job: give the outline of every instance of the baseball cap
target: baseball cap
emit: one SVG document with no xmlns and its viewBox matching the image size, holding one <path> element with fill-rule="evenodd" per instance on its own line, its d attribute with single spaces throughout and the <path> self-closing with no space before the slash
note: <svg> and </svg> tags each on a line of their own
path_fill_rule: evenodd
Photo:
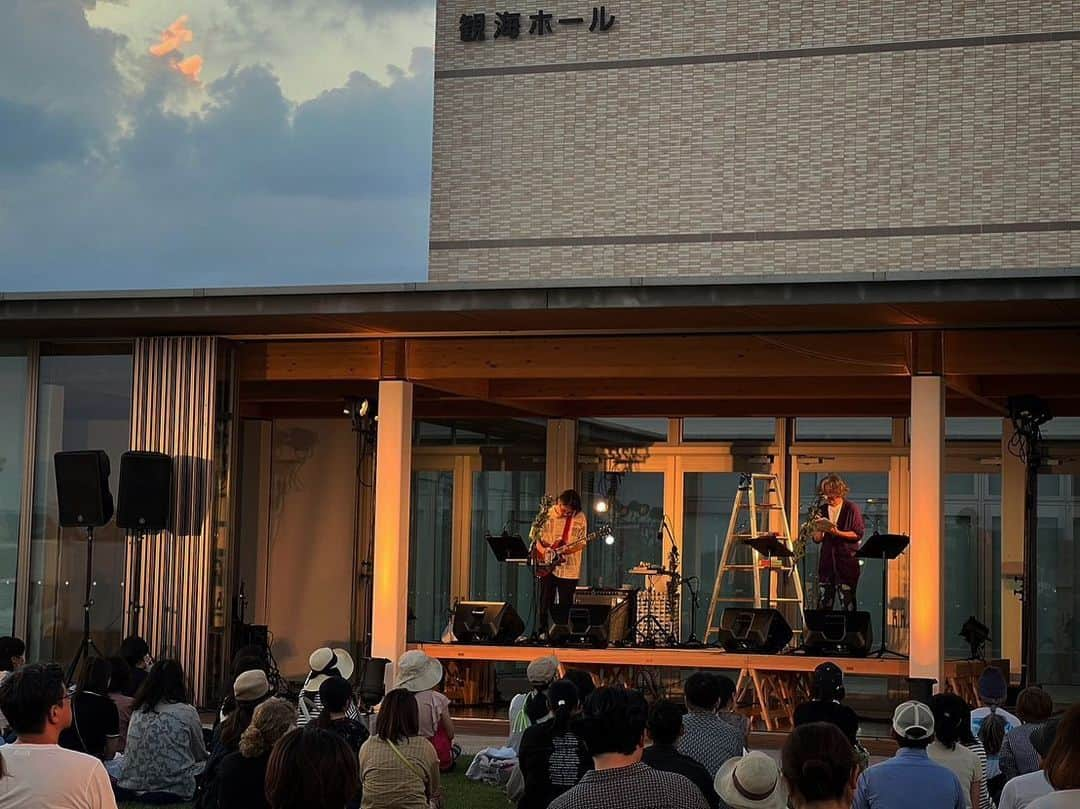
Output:
<svg viewBox="0 0 1080 809">
<path fill-rule="evenodd" d="M 908 740 L 919 741 L 929 738 L 934 734 L 934 718 L 931 709 L 926 705 L 917 701 L 907 701 L 897 707 L 893 715 L 893 730 L 901 737 Z"/>
</svg>

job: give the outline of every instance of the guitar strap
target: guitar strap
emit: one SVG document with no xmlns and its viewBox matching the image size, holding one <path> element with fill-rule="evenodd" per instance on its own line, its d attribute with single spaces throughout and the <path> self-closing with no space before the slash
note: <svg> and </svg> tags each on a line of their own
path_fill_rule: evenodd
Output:
<svg viewBox="0 0 1080 809">
<path fill-rule="evenodd" d="M 564 546 L 568 544 L 571 529 L 575 515 L 571 514 L 566 517 L 562 535 L 561 545 Z"/>
</svg>

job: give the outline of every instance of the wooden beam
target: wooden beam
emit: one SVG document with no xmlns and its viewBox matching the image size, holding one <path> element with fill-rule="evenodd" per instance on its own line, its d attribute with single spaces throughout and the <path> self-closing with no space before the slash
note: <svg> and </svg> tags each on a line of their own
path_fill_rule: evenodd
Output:
<svg viewBox="0 0 1080 809">
<path fill-rule="evenodd" d="M 240 381 L 329 380 L 379 379 L 382 371 L 379 340 L 351 340 L 347 341 L 303 341 L 248 343 L 241 346 L 238 352 L 238 373 Z"/>
<path fill-rule="evenodd" d="M 791 399 L 794 395 L 801 399 L 892 399 L 907 398 L 910 390 L 908 378 L 901 376 L 873 376 L 861 378 L 834 376 L 817 377 L 811 382 L 803 380 L 793 384 L 776 378 L 726 378 L 716 379 L 694 378 L 668 378 L 661 381 L 649 375 L 640 378 L 552 379 L 500 379 L 491 381 L 489 394 L 491 399 L 528 400 L 543 399 L 580 400 L 632 398 L 637 399 Z"/>
<path fill-rule="evenodd" d="M 382 379 L 403 379 L 407 377 L 406 349 L 405 340 L 400 338 L 388 338 L 379 341 L 380 361 L 380 375 Z"/>
<path fill-rule="evenodd" d="M 1045 375 L 1062 374 L 1080 374 L 1080 329 L 1061 330 L 1004 331 L 968 331 L 948 332 L 945 336 L 945 373 L 962 375 L 1003 374 L 1024 374 L 1034 372 Z"/>
<path fill-rule="evenodd" d="M 948 389 L 961 394 L 985 407 L 990 411 L 1003 416 L 1008 416 L 1008 408 L 999 402 L 995 402 L 982 394 L 980 379 L 976 377 L 957 375 L 947 375 L 944 380 Z"/>
</svg>

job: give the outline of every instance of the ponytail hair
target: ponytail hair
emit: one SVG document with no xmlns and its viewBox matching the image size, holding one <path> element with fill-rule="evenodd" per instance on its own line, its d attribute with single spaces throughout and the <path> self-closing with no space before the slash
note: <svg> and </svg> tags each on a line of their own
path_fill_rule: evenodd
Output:
<svg viewBox="0 0 1080 809">
<path fill-rule="evenodd" d="M 1006 720 L 998 714 L 996 706 L 992 706 L 989 714 L 982 723 L 979 730 L 978 736 L 983 745 L 988 756 L 999 756 L 1006 734 L 1007 726 Z"/>
<path fill-rule="evenodd" d="M 568 731 L 571 718 L 576 711 L 579 703 L 577 687 L 571 681 L 565 679 L 554 682 L 548 689 L 547 698 L 553 718 L 555 735 L 563 735 Z"/>
<path fill-rule="evenodd" d="M 797 793 L 806 802 L 850 800 L 848 793 L 854 771 L 858 763 L 852 744 L 838 727 L 829 723 L 817 722 L 796 727 L 786 741 L 781 754 L 783 775 L 792 793 Z"/>
</svg>

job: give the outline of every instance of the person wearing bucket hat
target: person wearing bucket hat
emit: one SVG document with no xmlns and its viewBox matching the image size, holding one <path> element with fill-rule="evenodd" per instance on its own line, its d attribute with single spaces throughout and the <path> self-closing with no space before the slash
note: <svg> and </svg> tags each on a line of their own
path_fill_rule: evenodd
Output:
<svg viewBox="0 0 1080 809">
<path fill-rule="evenodd" d="M 352 657 L 347 650 L 340 648 L 320 647 L 311 653 L 309 660 L 310 671 L 304 683 L 298 703 L 297 727 L 303 727 L 318 717 L 323 708 L 319 694 L 319 688 L 325 680 L 331 677 L 338 677 L 350 681 L 355 670 L 355 665 Z M 355 706 L 350 706 L 349 717 L 359 721 L 361 717 Z"/>
<path fill-rule="evenodd" d="M 838 726 L 830 722 L 816 722 L 798 726 L 788 737 L 781 752 L 781 769 L 788 794 L 789 803 L 795 809 L 850 809 L 860 769 L 858 758 L 848 738 Z"/>
<path fill-rule="evenodd" d="M 852 809 L 963 809 L 966 805 L 964 792 L 957 777 L 947 768 L 931 760 L 926 750 L 934 738 L 934 716 L 929 706 L 917 701 L 908 701 L 898 706 L 893 714 L 892 735 L 899 748 L 894 757 L 868 768 L 859 777 Z"/>
<path fill-rule="evenodd" d="M 455 729 L 449 710 L 450 701 L 445 695 L 434 689 L 443 681 L 443 668 L 441 663 L 420 650 L 411 650 L 402 655 L 397 664 L 395 688 L 403 689 L 415 694 L 419 716 L 419 735 L 432 743 L 438 755 L 441 772 L 447 772 L 453 768 L 456 756 L 454 743 Z"/>
<path fill-rule="evenodd" d="M 755 750 L 746 755 L 726 760 L 717 773 L 714 782 L 714 788 L 721 800 L 731 809 L 787 809 L 788 788 L 775 761 L 768 754 Z"/>
<path fill-rule="evenodd" d="M 1041 767 L 1037 771 L 1018 776 L 1008 781 L 1004 787 L 997 809 L 1024 809 L 1036 799 L 1053 792 L 1054 788 L 1047 779 L 1046 774 Z M 1030 741 L 1040 760 L 1040 765 L 1045 759 L 1054 742 L 1060 720 L 1052 719 L 1035 727 L 1031 732 Z"/>
</svg>

